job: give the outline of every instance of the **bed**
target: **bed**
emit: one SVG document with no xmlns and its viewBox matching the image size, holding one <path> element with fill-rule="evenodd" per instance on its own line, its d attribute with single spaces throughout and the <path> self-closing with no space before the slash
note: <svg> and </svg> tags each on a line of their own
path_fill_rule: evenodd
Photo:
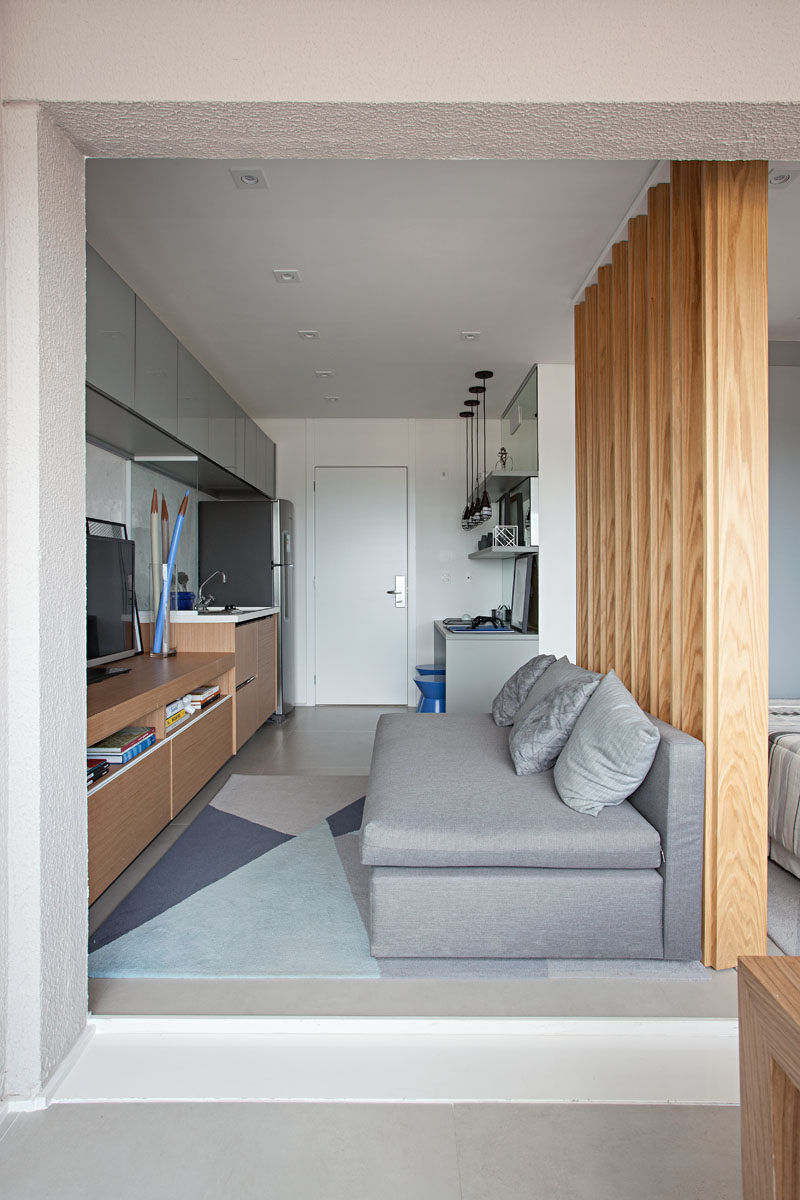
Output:
<svg viewBox="0 0 800 1200">
<path fill-rule="evenodd" d="M 768 824 L 770 857 L 783 868 L 800 878 L 800 700 L 769 700 L 768 770 Z"/>
</svg>

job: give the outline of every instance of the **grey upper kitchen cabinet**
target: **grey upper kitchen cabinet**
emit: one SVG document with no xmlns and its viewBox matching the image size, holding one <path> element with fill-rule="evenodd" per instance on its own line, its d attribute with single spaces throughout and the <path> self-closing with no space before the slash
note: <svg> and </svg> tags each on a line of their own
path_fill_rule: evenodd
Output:
<svg viewBox="0 0 800 1200">
<path fill-rule="evenodd" d="M 86 322 L 86 381 L 99 390 L 130 407 L 134 406 L 135 310 L 135 294 L 88 243 L 86 249 L 86 279 L 87 299 Z"/>
<path fill-rule="evenodd" d="M 211 376 L 199 362 L 179 342 L 178 347 L 178 437 L 194 449 L 205 455 L 209 453 L 209 417 Z"/>
<path fill-rule="evenodd" d="M 244 479 L 253 486 L 258 487 L 258 452 L 260 431 L 251 419 L 247 417 L 245 427 L 245 443 L 244 448 L 245 452 Z"/>
<path fill-rule="evenodd" d="M 209 426 L 209 457 L 215 462 L 233 472 L 236 470 L 236 425 L 238 406 L 212 376 L 210 381 Z"/>
<path fill-rule="evenodd" d="M 245 465 L 245 443 L 246 427 L 249 419 L 243 411 L 237 406 L 235 425 L 235 474 L 240 478 L 244 479 Z"/>
<path fill-rule="evenodd" d="M 134 408 L 142 415 L 172 435 L 178 435 L 178 346 L 177 339 L 137 295 L 136 304 L 135 374 Z"/>
<path fill-rule="evenodd" d="M 263 492 L 273 499 L 276 495 L 275 482 L 275 443 L 259 428 L 258 453 L 257 461 L 258 465 L 256 486 Z"/>
</svg>

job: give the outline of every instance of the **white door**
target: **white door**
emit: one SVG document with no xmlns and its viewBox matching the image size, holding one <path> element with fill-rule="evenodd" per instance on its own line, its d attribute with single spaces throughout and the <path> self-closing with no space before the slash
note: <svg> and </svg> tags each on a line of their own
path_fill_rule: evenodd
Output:
<svg viewBox="0 0 800 1200">
<path fill-rule="evenodd" d="M 407 705 L 407 468 L 389 467 L 321 467 L 315 469 L 315 562 L 316 700 L 318 704 Z"/>
</svg>

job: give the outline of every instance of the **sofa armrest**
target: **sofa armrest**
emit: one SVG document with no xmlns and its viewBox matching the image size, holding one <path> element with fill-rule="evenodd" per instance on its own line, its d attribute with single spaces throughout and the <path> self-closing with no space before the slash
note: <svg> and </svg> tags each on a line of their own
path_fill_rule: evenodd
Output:
<svg viewBox="0 0 800 1200">
<path fill-rule="evenodd" d="M 704 830 L 705 749 L 700 741 L 660 720 L 649 716 L 662 737 L 649 773 L 630 801 L 660 835 L 664 860 L 660 868 L 664 883 L 664 959 L 683 960 L 700 959 L 702 951 L 703 840 Z"/>
</svg>

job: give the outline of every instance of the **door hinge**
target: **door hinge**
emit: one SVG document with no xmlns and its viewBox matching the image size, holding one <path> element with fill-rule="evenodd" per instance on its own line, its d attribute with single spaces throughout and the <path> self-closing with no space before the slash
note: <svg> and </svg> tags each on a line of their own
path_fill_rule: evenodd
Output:
<svg viewBox="0 0 800 1200">
<path fill-rule="evenodd" d="M 316 673 L 313 678 L 314 685 L 316 686 L 317 680 L 317 678 Z"/>
</svg>

